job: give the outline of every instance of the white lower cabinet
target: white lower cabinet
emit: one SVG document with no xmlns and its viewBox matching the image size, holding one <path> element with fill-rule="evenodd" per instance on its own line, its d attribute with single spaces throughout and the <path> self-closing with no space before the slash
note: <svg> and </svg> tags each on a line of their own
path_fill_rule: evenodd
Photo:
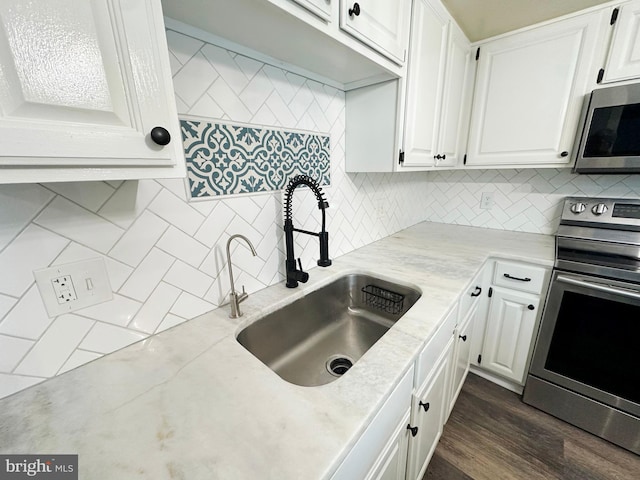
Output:
<svg viewBox="0 0 640 480">
<path fill-rule="evenodd" d="M 390 440 L 366 478 L 366 480 L 405 480 L 407 452 L 410 433 L 407 428 L 410 418 L 410 412 L 408 409 L 405 415 Z"/>
<path fill-rule="evenodd" d="M 407 463 L 407 480 L 419 480 L 423 477 L 443 430 L 445 409 L 448 405 L 448 395 L 449 361 L 454 344 L 452 336 L 433 370 L 432 374 L 424 383 L 413 397 L 411 412 L 411 421 L 407 428 L 410 429 L 411 436 Z"/>
<path fill-rule="evenodd" d="M 516 391 L 523 386 L 531 355 L 536 331 L 540 320 L 542 300 L 548 287 L 550 272 L 548 268 L 516 262 L 497 260 L 489 267 L 494 271 L 487 297 L 488 307 L 476 319 L 477 335 L 482 336 L 482 342 L 474 342 L 471 362 L 486 372 L 505 380 Z"/>
<path fill-rule="evenodd" d="M 483 368 L 523 385 L 528 359 L 541 298 L 536 295 L 498 287 L 494 287 L 489 310 L 489 319 L 486 330 L 482 356 L 482 362 Z"/>
<path fill-rule="evenodd" d="M 447 419 L 454 405 L 461 390 L 469 370 L 470 366 L 471 342 L 472 344 L 474 322 L 475 316 L 478 311 L 478 301 L 472 304 L 470 310 L 460 326 L 454 333 L 455 348 L 452 355 L 449 403 L 445 412 L 445 420 Z"/>
</svg>

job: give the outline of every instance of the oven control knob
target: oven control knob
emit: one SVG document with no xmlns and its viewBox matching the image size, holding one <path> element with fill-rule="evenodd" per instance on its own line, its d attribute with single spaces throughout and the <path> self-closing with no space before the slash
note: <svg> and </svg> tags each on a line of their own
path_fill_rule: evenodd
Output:
<svg viewBox="0 0 640 480">
<path fill-rule="evenodd" d="M 608 208 L 605 203 L 601 203 L 594 205 L 592 208 L 592 212 L 593 214 L 598 216 L 604 214 L 608 209 Z"/>
<path fill-rule="evenodd" d="M 570 209 L 572 213 L 577 214 L 579 214 L 586 210 L 586 204 L 581 202 L 579 202 L 571 205 Z"/>
</svg>

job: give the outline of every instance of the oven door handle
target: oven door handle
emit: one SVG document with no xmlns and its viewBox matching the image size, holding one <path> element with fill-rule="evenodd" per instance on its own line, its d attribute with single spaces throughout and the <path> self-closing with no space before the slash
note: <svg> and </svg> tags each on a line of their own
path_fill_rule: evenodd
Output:
<svg viewBox="0 0 640 480">
<path fill-rule="evenodd" d="M 594 283 L 571 278 L 563 275 L 558 275 L 556 279 L 557 281 L 569 284 L 597 290 L 603 292 L 628 297 L 634 299 L 640 299 L 640 292 L 632 290 L 622 289 L 611 286 Z"/>
</svg>

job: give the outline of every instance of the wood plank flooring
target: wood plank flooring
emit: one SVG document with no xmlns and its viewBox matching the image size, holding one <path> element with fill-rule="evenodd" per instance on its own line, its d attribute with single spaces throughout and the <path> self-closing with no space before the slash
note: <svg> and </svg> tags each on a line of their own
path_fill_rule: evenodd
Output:
<svg viewBox="0 0 640 480">
<path fill-rule="evenodd" d="M 640 457 L 523 403 L 518 395 L 470 373 L 449 419 L 423 480 L 640 480 Z"/>
</svg>

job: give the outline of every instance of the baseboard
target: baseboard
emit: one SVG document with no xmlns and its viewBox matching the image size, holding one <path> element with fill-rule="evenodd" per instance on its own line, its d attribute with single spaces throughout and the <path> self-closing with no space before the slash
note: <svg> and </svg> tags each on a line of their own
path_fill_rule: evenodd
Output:
<svg viewBox="0 0 640 480">
<path fill-rule="evenodd" d="M 491 382 L 516 393 L 521 396 L 525 387 L 514 382 L 510 381 L 486 371 L 479 368 L 471 364 L 469 371 Z"/>
</svg>

